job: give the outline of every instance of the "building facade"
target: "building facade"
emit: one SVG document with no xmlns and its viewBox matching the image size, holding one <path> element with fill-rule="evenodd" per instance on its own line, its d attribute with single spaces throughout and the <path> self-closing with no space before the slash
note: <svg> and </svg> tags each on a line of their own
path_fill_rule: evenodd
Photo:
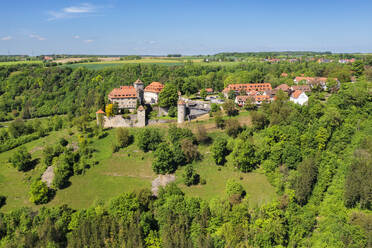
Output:
<svg viewBox="0 0 372 248">
<path fill-rule="evenodd" d="M 164 86 L 164 85 L 158 82 L 153 82 L 147 86 L 144 90 L 144 99 L 145 103 L 150 104 L 157 104 L 158 102 L 160 92 L 163 90 Z"/>
</svg>

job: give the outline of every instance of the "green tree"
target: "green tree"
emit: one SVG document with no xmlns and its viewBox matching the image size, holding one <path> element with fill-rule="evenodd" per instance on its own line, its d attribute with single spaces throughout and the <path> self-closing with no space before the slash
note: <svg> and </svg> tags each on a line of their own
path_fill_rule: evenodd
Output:
<svg viewBox="0 0 372 248">
<path fill-rule="evenodd" d="M 199 183 L 200 177 L 195 171 L 192 165 L 190 164 L 185 167 L 185 170 L 183 174 L 183 179 L 186 186 L 188 186 L 195 185 Z"/>
<path fill-rule="evenodd" d="M 232 153 L 233 160 L 233 164 L 243 172 L 249 172 L 253 170 L 258 164 L 258 160 L 255 153 L 255 148 L 251 141 L 247 140 L 243 140 L 239 139 L 236 143 L 234 149 Z"/>
<path fill-rule="evenodd" d="M 229 153 L 229 151 L 227 147 L 227 141 L 226 139 L 222 137 L 218 137 L 214 142 L 211 149 L 212 151 L 212 155 L 214 160 L 217 165 L 224 165 L 226 161 L 226 158 L 225 158 Z"/>
<path fill-rule="evenodd" d="M 158 146 L 162 141 L 162 136 L 159 130 L 155 128 L 142 128 L 138 133 L 137 139 L 138 145 L 140 149 L 146 152 L 150 150 L 156 150 Z"/>
<path fill-rule="evenodd" d="M 160 143 L 154 153 L 154 160 L 152 164 L 153 171 L 157 174 L 164 174 L 173 173 L 177 168 L 177 166 L 174 161 L 172 149 L 170 148 L 169 144 L 164 142 L 165 143 Z"/>
<path fill-rule="evenodd" d="M 178 106 L 177 105 L 178 98 L 178 94 L 177 90 L 176 85 L 168 83 L 170 84 L 166 84 L 161 92 L 160 91 L 159 98 L 159 106 L 164 107 Z"/>
<path fill-rule="evenodd" d="M 229 119 L 224 123 L 226 123 L 225 125 L 226 133 L 230 136 L 234 138 L 236 138 L 242 130 L 242 129 L 238 120 L 234 119 Z"/>
<path fill-rule="evenodd" d="M 44 204 L 48 202 L 49 200 L 49 189 L 45 183 L 40 180 L 36 180 L 38 181 L 33 182 L 30 187 L 30 201 L 36 204 Z"/>
<path fill-rule="evenodd" d="M 301 163 L 298 168 L 298 173 L 299 173 L 294 182 L 295 196 L 298 202 L 302 205 L 306 204 L 312 192 L 313 187 L 317 180 L 317 167 L 314 159 L 313 158 L 310 158 L 306 159 L 302 162 Z"/>
<path fill-rule="evenodd" d="M 235 116 L 239 114 L 239 112 L 237 108 L 236 110 L 235 104 L 233 100 L 228 100 L 223 104 L 223 108 L 227 115 L 230 116 Z"/>
<path fill-rule="evenodd" d="M 126 128 L 118 128 L 116 131 L 117 142 L 119 146 L 119 147 L 123 148 L 129 146 L 131 143 L 133 139 L 132 135 L 130 135 L 129 130 Z"/>
<path fill-rule="evenodd" d="M 15 168 L 19 171 L 24 171 L 28 170 L 32 166 L 31 159 L 31 154 L 27 151 L 25 147 L 21 146 L 23 147 L 18 148 L 14 154 L 13 152 L 12 158 L 11 156 L 10 161 Z"/>
<path fill-rule="evenodd" d="M 207 97 L 207 93 L 205 89 L 201 89 L 203 90 L 200 90 L 200 97 L 204 99 Z"/>
</svg>

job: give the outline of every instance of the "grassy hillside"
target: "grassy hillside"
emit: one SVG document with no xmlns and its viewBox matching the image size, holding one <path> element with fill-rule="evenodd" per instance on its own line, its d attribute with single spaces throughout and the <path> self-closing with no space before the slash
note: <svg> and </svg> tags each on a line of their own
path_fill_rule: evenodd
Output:
<svg viewBox="0 0 372 248">
<path fill-rule="evenodd" d="M 73 208 L 86 208 L 99 200 L 106 201 L 122 193 L 145 188 L 151 188 L 151 183 L 157 176 L 152 170 L 151 166 L 153 158 L 152 152 L 145 153 L 138 148 L 136 143 L 116 153 L 112 154 L 112 145 L 115 141 L 115 129 L 107 131 L 108 135 L 101 139 L 94 139 L 92 146 L 96 149 L 94 159 L 100 163 L 87 170 L 85 174 L 70 177 L 71 186 L 58 191 L 53 199 L 46 206 L 58 206 L 66 203 Z M 225 196 L 225 186 L 228 179 L 232 178 L 240 182 L 247 192 L 250 204 L 254 206 L 268 202 L 275 197 L 275 188 L 269 184 L 265 175 L 258 172 L 243 173 L 229 165 L 225 167 L 216 166 L 212 160 L 210 146 L 199 146 L 203 159 L 194 164 L 195 169 L 207 183 L 202 185 L 188 187 L 183 184 L 182 175 L 184 168 L 180 168 L 176 173 L 176 182 L 187 195 L 200 197 L 209 200 L 213 198 Z M 61 136 L 70 141 L 76 140 L 76 136 L 70 136 L 65 129 L 40 139 L 26 144 L 27 150 L 32 153 L 32 158 L 41 161 L 35 168 L 25 173 L 19 172 L 8 163 L 8 159 L 15 150 L 11 150 L 0 154 L 1 169 L 0 174 L 0 195 L 7 195 L 7 203 L 2 209 L 6 211 L 24 206 L 28 206 L 36 209 L 40 207 L 29 202 L 29 185 L 32 179 L 39 177 L 45 169 L 41 162 L 43 147 L 49 144 L 56 144 Z M 210 120 L 191 124 L 191 129 L 195 125 L 211 126 Z M 213 129 L 210 135 L 215 137 L 226 134 Z M 247 119 L 247 115 L 243 113 L 239 120 Z M 130 129 L 136 136 L 137 129 Z M 163 125 L 164 130 L 168 127 Z"/>
</svg>

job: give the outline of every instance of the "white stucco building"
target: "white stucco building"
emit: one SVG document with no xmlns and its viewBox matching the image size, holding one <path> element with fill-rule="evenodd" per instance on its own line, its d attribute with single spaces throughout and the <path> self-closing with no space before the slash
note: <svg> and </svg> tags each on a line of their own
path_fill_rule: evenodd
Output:
<svg viewBox="0 0 372 248">
<path fill-rule="evenodd" d="M 297 90 L 293 92 L 290 97 L 290 101 L 294 102 L 294 103 L 302 105 L 306 103 L 308 100 L 308 96 L 305 94 L 306 93 L 300 90 Z"/>
<path fill-rule="evenodd" d="M 144 99 L 145 103 L 151 104 L 155 104 L 158 102 L 159 94 L 162 90 L 164 87 L 164 85 L 158 82 L 153 82 L 147 86 L 144 90 Z"/>
</svg>

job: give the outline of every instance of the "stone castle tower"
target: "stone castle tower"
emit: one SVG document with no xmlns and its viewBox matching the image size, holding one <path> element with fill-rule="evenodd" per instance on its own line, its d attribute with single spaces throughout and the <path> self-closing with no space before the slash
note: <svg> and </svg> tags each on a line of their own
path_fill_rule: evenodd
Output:
<svg viewBox="0 0 372 248">
<path fill-rule="evenodd" d="M 146 122 L 146 112 L 145 108 L 141 105 L 140 105 L 137 110 L 137 127 L 145 127 L 147 123 Z"/>
<path fill-rule="evenodd" d="M 144 83 L 139 79 L 137 79 L 133 84 L 137 94 L 138 102 L 139 100 L 139 105 L 142 105 L 144 102 Z"/>
<path fill-rule="evenodd" d="M 185 121 L 186 113 L 186 104 L 183 100 L 179 100 L 177 105 L 178 115 L 177 122 L 179 123 L 183 123 Z"/>
</svg>

